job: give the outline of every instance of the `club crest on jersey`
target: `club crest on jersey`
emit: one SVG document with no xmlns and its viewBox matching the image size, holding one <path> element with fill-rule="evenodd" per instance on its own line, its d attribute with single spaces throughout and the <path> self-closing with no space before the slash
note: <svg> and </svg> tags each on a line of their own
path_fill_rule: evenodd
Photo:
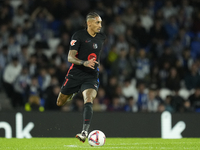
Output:
<svg viewBox="0 0 200 150">
<path fill-rule="evenodd" d="M 71 40 L 70 45 L 73 46 L 76 44 L 74 43 L 78 40 Z"/>
<path fill-rule="evenodd" d="M 95 43 L 93 43 L 93 49 L 97 49 L 98 47 L 99 46 Z"/>
</svg>

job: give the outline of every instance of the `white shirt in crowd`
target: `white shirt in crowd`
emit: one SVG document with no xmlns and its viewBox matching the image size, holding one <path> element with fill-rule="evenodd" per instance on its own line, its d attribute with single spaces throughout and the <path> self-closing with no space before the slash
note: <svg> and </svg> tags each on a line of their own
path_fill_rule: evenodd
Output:
<svg viewBox="0 0 200 150">
<path fill-rule="evenodd" d="M 3 74 L 3 80 L 6 82 L 11 84 L 14 83 L 16 79 L 20 73 L 22 69 L 22 65 L 19 63 L 15 66 L 14 67 L 13 63 L 11 63 L 7 65 Z"/>
</svg>

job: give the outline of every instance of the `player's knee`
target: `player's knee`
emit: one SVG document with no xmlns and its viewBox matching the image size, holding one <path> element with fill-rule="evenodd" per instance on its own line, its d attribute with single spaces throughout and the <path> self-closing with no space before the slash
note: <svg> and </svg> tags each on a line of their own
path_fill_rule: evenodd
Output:
<svg viewBox="0 0 200 150">
<path fill-rule="evenodd" d="M 63 104 L 61 100 L 59 99 L 57 99 L 57 103 L 56 101 L 57 106 L 62 106 Z"/>
<path fill-rule="evenodd" d="M 88 96 L 90 97 L 86 97 L 84 101 L 86 102 L 84 103 L 89 103 L 89 102 L 93 103 L 93 101 L 95 98 L 96 97 Z"/>
</svg>

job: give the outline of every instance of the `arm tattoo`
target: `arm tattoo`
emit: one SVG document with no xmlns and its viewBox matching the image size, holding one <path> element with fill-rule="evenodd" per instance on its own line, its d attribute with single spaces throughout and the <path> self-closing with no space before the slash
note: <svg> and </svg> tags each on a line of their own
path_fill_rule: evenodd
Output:
<svg viewBox="0 0 200 150">
<path fill-rule="evenodd" d="M 68 62 L 72 63 L 76 65 L 83 65 L 84 63 L 84 61 L 79 59 L 76 57 L 77 51 L 78 50 L 70 50 L 68 56 Z"/>
</svg>

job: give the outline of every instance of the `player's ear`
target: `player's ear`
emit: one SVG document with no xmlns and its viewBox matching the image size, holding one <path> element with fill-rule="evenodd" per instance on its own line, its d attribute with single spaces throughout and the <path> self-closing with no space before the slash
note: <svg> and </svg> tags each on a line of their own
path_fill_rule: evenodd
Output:
<svg viewBox="0 0 200 150">
<path fill-rule="evenodd" d="M 91 26 L 92 22 L 92 20 L 90 19 L 87 20 L 87 25 L 88 27 Z"/>
<path fill-rule="evenodd" d="M 90 24 L 91 24 L 89 20 L 87 21 L 87 25 L 89 28 Z"/>
</svg>

